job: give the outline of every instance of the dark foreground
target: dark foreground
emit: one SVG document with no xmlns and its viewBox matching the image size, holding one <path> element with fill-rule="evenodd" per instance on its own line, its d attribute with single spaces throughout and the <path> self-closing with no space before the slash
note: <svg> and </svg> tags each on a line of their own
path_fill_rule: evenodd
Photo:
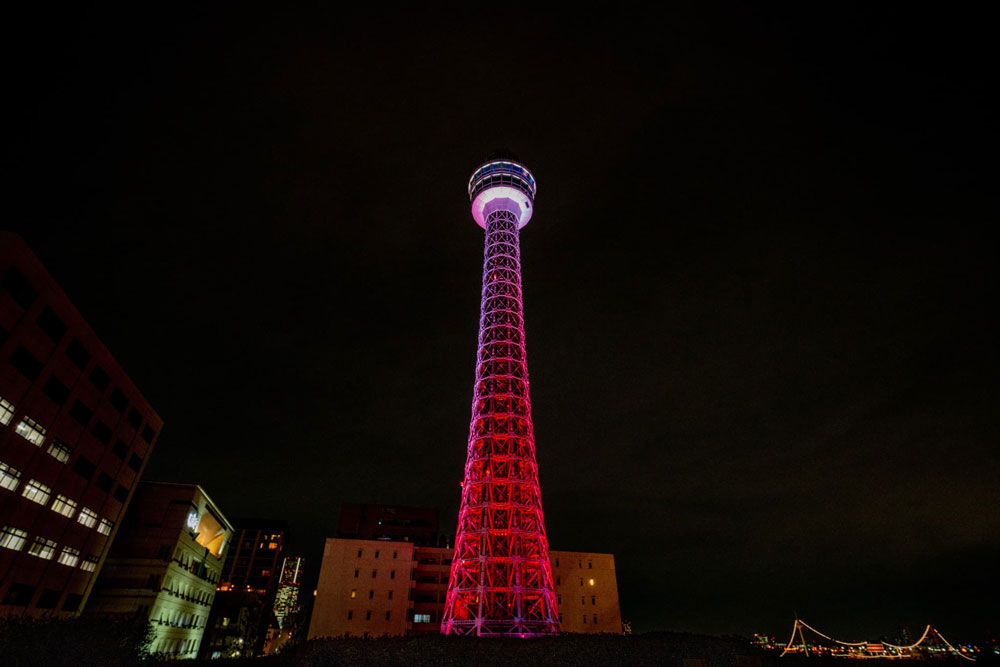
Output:
<svg viewBox="0 0 1000 667">
<path fill-rule="evenodd" d="M 180 663 L 192 666 L 237 667 L 436 667 L 459 666 L 492 667 L 631 666 L 702 667 L 859 667 L 859 662 L 834 659 L 790 657 L 782 659 L 754 648 L 746 640 L 676 633 L 652 633 L 631 636 L 569 635 L 546 639 L 488 639 L 439 637 L 314 640 L 267 658 L 191 661 Z M 62 665 L 113 667 L 137 665 L 157 665 L 167 661 L 140 657 L 151 640 L 146 626 L 92 619 L 76 619 L 69 621 L 0 620 L 0 667 L 26 667 Z M 867 660 L 862 667 L 902 667 L 899 661 Z M 937 660 L 916 663 L 924 667 L 947 664 L 969 666 L 967 661 Z M 983 660 L 975 667 L 985 667 L 991 660 Z"/>
</svg>

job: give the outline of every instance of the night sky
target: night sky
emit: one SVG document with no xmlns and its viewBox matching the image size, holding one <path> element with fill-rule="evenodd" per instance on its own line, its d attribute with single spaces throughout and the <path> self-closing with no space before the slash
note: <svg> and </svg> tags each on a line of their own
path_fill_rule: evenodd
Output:
<svg viewBox="0 0 1000 667">
<path fill-rule="evenodd" d="M 846 3 L 768 12 L 702 2 L 653 14 L 569 5 L 547 13 L 523 3 L 435 12 L 321 8 L 255 13 L 240 5 L 115 11 L 42 9 L 5 20 L 8 208 L 5 225 L 24 236 L 166 423 L 145 478 L 200 483 L 228 516 L 286 518 L 314 579 L 324 536 L 332 534 L 342 501 L 438 506 L 446 533 L 454 533 L 474 378 L 483 235 L 471 218 L 465 186 L 473 169 L 498 147 L 514 151 L 538 177 L 537 213 L 521 235 L 527 339 L 537 451 L 550 545 L 555 549 L 612 552 L 616 558 L 623 616 L 636 628 L 788 636 L 795 614 L 838 638 L 873 638 L 931 622 L 948 637 L 975 639 L 1000 629 L 1000 452 L 998 448 L 997 261 L 995 180 L 996 110 L 986 103 L 995 80 L 985 16 L 850 7 Z"/>
</svg>

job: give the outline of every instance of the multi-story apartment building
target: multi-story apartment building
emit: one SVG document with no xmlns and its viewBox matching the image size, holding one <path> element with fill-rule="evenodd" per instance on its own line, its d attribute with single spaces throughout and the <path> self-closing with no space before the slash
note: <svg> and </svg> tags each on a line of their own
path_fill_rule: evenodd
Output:
<svg viewBox="0 0 1000 667">
<path fill-rule="evenodd" d="M 162 427 L 162 421 L 20 236 L 0 231 L 0 615 L 75 615 L 83 606 Z"/>
<path fill-rule="evenodd" d="M 417 546 L 409 542 L 329 538 L 325 546 L 308 637 L 407 635 L 439 632 L 454 549 Z M 622 633 L 622 627 L 613 554 L 550 551 L 562 633 Z"/>
<path fill-rule="evenodd" d="M 136 494 L 98 580 L 85 613 L 95 615 L 141 617 L 149 620 L 155 633 L 152 651 L 164 657 L 193 658 L 197 655 L 222 571 L 233 529 L 222 513 L 205 492 L 198 485 L 152 482 L 142 482 Z"/>
</svg>

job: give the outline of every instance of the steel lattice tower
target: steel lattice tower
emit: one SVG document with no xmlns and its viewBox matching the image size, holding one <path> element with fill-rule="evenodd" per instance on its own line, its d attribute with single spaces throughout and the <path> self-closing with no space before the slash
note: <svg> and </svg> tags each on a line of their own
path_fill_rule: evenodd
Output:
<svg viewBox="0 0 1000 667">
<path fill-rule="evenodd" d="M 511 160 L 489 161 L 474 172 L 468 186 L 473 216 L 486 233 L 477 367 L 465 472 L 453 560 L 442 625 L 443 634 L 490 636 L 531 636 L 556 634 L 560 628 L 540 496 L 531 417 L 522 307 L 519 231 L 531 219 L 536 185 L 528 169 Z"/>
</svg>

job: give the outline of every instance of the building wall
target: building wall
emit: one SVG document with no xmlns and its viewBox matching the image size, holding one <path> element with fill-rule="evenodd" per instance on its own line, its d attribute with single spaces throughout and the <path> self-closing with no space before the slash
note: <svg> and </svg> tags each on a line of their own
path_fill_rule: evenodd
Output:
<svg viewBox="0 0 1000 667">
<path fill-rule="evenodd" d="M 155 631 L 153 652 L 177 658 L 194 658 L 199 650 L 228 547 L 228 538 L 222 539 L 221 546 L 210 539 L 219 533 L 216 524 L 231 537 L 233 529 L 205 493 L 196 485 L 157 483 L 142 483 L 109 554 L 85 613 L 89 615 L 141 617 L 148 619 Z"/>
<path fill-rule="evenodd" d="M 162 421 L 36 257 L 17 235 L 0 232 L 0 615 L 72 615 L 82 608 L 163 425 Z M 34 502 L 26 493 L 43 502 Z"/>
<path fill-rule="evenodd" d="M 413 543 L 370 540 L 355 540 L 331 538 L 326 541 L 308 637 L 368 636 L 401 635 L 406 633 L 412 572 L 414 568 L 414 547 Z"/>
<path fill-rule="evenodd" d="M 420 547 L 404 542 L 373 541 L 332 538 L 326 542 L 308 637 L 365 636 L 439 634 L 453 552 L 452 548 Z M 622 627 L 613 554 L 550 551 L 563 632 L 622 634 Z M 394 578 L 385 579 L 386 566 L 396 573 Z"/>
<path fill-rule="evenodd" d="M 614 556 L 609 554 L 557 551 L 550 551 L 550 556 L 561 623 L 561 631 L 565 633 L 622 633 L 622 626 L 614 561 Z"/>
</svg>

